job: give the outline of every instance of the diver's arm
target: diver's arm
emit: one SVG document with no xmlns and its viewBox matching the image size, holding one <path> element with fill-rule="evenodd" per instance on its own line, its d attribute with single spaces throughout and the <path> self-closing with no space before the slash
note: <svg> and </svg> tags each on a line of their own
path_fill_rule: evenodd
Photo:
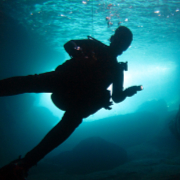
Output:
<svg viewBox="0 0 180 180">
<path fill-rule="evenodd" d="M 118 64 L 117 68 L 117 72 L 115 77 L 114 78 L 112 89 L 112 98 L 115 103 L 118 103 L 123 101 L 127 98 L 125 97 L 130 97 L 136 94 L 138 90 L 139 91 L 143 89 L 143 87 L 141 86 L 132 86 L 124 90 L 123 91 L 124 75 L 124 70 L 120 64 Z"/>
<path fill-rule="evenodd" d="M 118 103 L 124 100 L 125 100 L 126 96 L 126 95 L 123 90 L 124 76 L 124 74 L 123 69 L 122 71 L 119 67 L 118 69 L 120 70 L 117 70 L 116 77 L 115 75 L 114 80 L 112 86 L 112 98 L 115 103 Z"/>
<path fill-rule="evenodd" d="M 113 83 L 113 89 L 112 98 L 115 103 L 119 103 L 125 100 L 127 96 L 128 97 L 131 97 L 137 93 L 137 91 L 141 91 L 142 90 L 142 86 L 132 86 L 124 90 L 124 91 L 119 89 L 118 91 L 118 85 L 115 83 Z"/>
</svg>

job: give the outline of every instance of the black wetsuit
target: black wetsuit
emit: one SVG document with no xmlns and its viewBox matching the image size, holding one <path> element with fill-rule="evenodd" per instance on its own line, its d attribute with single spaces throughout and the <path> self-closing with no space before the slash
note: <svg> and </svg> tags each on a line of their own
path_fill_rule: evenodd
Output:
<svg viewBox="0 0 180 180">
<path fill-rule="evenodd" d="M 117 59 L 112 57 L 108 46 L 96 41 L 87 39 L 88 40 L 78 40 L 70 41 L 63 46 L 72 58 L 61 65 L 57 67 L 55 71 L 40 74 L 8 78 L 0 81 L 0 96 L 7 96 L 25 93 L 31 93 L 52 92 L 52 99 L 56 106 L 66 111 L 62 119 L 44 138 L 36 147 L 26 154 L 24 160 L 28 165 L 29 168 L 34 165 L 47 154 L 68 138 L 75 129 L 82 121 L 82 119 L 94 113 L 103 107 L 108 108 L 110 98 L 110 94 L 107 90 L 108 86 L 112 84 L 117 75 L 122 75 L 122 82 L 118 82 L 122 85 L 123 90 L 123 69 L 117 68 Z"/>
</svg>

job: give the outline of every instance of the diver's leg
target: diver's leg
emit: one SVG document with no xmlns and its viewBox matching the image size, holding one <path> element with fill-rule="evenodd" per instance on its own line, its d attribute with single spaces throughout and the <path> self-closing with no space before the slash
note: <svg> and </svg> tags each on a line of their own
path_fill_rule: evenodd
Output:
<svg viewBox="0 0 180 180">
<path fill-rule="evenodd" d="M 61 121 L 50 131 L 36 147 L 26 154 L 23 160 L 29 167 L 30 168 L 43 158 L 46 155 L 51 151 L 62 143 L 71 135 L 78 125 L 82 122 L 82 118 L 81 114 L 78 114 L 78 111 L 66 111 Z"/>
<path fill-rule="evenodd" d="M 21 76 L 13 77 L 1 80 L 0 81 L 0 96 L 8 96 L 20 94 L 25 93 L 30 93 L 49 92 L 53 92 L 58 80 L 58 84 L 60 83 L 60 79 L 61 73 L 59 72 L 51 71 L 53 72 L 49 72 L 37 75 L 36 73 L 35 75 Z"/>
</svg>

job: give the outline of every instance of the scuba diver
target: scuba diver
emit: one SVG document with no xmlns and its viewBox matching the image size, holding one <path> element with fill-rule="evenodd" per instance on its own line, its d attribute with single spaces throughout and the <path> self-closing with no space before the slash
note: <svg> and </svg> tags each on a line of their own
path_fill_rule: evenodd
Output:
<svg viewBox="0 0 180 180">
<path fill-rule="evenodd" d="M 133 38 L 132 32 L 126 27 L 121 26 L 116 29 L 115 34 L 110 37 L 110 47 L 97 40 L 89 36 L 88 39 L 78 40 L 71 40 L 63 46 L 71 58 L 61 65 L 56 68 L 55 71 L 39 74 L 24 76 L 13 77 L 1 80 L 0 81 L 0 96 L 8 96 L 26 93 L 52 93 L 51 98 L 54 104 L 60 109 L 65 111 L 65 112 L 61 120 L 42 140 L 39 144 L 30 151 L 22 158 L 20 157 L 0 169 L 0 180 L 26 180 L 28 170 L 42 159 L 50 152 L 66 140 L 81 123 L 83 119 L 93 114 L 102 108 L 110 110 L 112 105 L 111 98 L 116 103 L 124 101 L 126 97 L 130 97 L 137 93 L 137 91 L 142 90 L 142 86 L 133 86 L 124 90 L 123 85 L 124 73 L 127 69 L 127 63 L 119 62 L 117 61 L 117 57 L 127 50 L 131 43 Z M 107 89 L 112 83 L 112 97 Z"/>
</svg>

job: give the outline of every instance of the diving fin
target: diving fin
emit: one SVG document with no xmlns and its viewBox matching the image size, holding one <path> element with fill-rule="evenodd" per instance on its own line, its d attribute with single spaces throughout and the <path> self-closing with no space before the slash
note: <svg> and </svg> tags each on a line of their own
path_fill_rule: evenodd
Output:
<svg viewBox="0 0 180 180">
<path fill-rule="evenodd" d="M 21 160 L 21 156 L 16 160 L 15 160 L 1 168 L 0 169 L 0 180 L 26 180 L 26 179 L 28 175 L 28 167 L 24 162 L 22 158 Z"/>
</svg>

